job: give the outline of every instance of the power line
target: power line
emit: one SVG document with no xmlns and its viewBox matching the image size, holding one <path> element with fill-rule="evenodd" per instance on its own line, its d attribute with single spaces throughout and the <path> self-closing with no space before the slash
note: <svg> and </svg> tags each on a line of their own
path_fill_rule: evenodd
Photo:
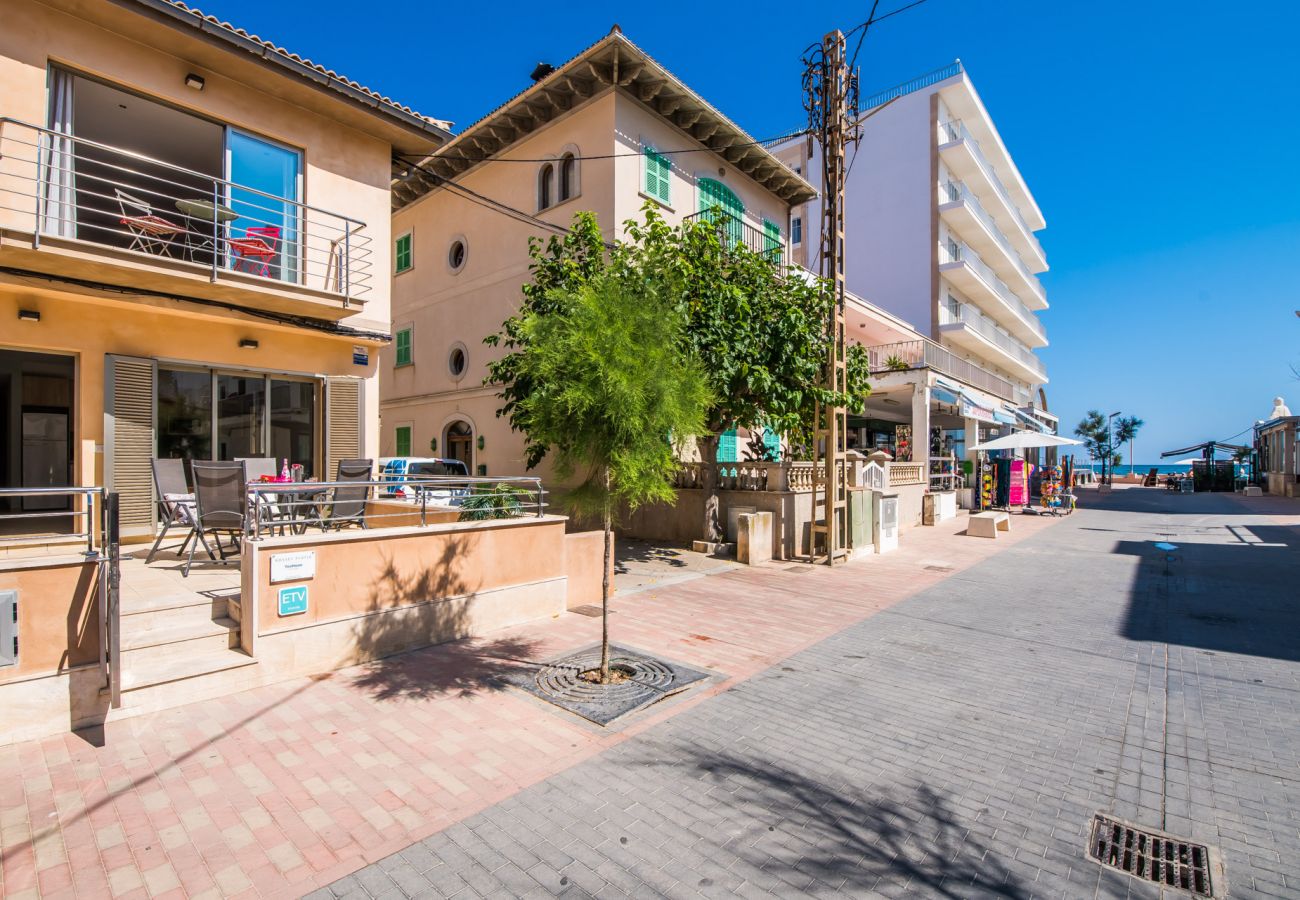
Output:
<svg viewBox="0 0 1300 900">
<path fill-rule="evenodd" d="M 530 158 L 502 158 L 498 155 L 484 156 L 448 155 L 434 154 L 417 158 L 412 155 L 398 154 L 398 158 L 408 161 L 413 160 L 420 162 L 427 160 L 440 158 L 452 161 L 523 163 L 535 164 L 559 162 L 560 157 Z M 771 144 L 810 133 L 807 128 L 769 138 L 730 144 L 723 149 Z M 640 151 L 619 153 L 588 155 L 573 155 L 573 159 L 581 161 L 639 157 L 643 155 Z M 720 152 L 705 146 L 667 150 L 653 150 L 657 155 L 666 156 L 693 153 L 716 153 Z"/>
</svg>

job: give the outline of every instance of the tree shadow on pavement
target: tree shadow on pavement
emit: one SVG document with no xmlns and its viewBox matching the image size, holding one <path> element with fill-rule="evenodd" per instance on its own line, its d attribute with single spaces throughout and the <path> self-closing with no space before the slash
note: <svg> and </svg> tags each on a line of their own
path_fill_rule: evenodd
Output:
<svg viewBox="0 0 1300 900">
<path fill-rule="evenodd" d="M 511 667 L 531 664 L 540 642 L 516 636 L 492 640 L 469 639 L 476 595 L 482 585 L 480 560 L 468 560 L 466 538 L 449 537 L 435 561 L 425 561 L 417 568 L 404 568 L 388 553 L 379 576 L 371 586 L 366 611 L 352 628 L 357 662 L 373 661 L 351 676 L 351 684 L 381 701 L 404 699 L 423 700 L 445 695 L 468 696 L 481 691 L 505 689 L 500 676 Z"/>
<path fill-rule="evenodd" d="M 658 565 L 674 568 L 685 568 L 688 564 L 684 558 L 684 548 L 666 544 L 634 539 L 619 539 L 615 546 L 615 566 L 614 570 L 616 574 L 628 574 L 631 570 L 631 565 L 645 566 Z"/>
<path fill-rule="evenodd" d="M 709 795 L 732 809 L 712 809 L 726 821 L 719 824 L 719 841 L 727 841 L 725 850 L 795 885 L 811 877 L 819 883 L 803 888 L 814 894 L 826 886 L 839 892 L 860 893 L 896 885 L 912 896 L 963 897 L 982 895 L 1014 898 L 1031 896 L 1028 886 L 1000 863 L 996 854 L 970 827 L 970 815 L 959 818 L 941 794 L 925 784 L 911 791 L 902 789 L 862 790 L 838 778 L 826 782 L 766 758 L 682 747 L 687 762 L 720 790 L 709 790 Z"/>
</svg>

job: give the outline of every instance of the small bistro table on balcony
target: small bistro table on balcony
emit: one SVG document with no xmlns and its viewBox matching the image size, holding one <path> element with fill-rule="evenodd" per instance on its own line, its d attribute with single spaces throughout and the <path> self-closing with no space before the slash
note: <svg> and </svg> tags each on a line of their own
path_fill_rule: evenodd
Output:
<svg viewBox="0 0 1300 900">
<path fill-rule="evenodd" d="M 189 220 L 185 233 L 186 252 L 190 261 L 197 261 L 196 257 L 200 252 L 207 251 L 217 254 L 219 249 L 215 246 L 214 219 L 216 226 L 221 226 L 240 218 L 239 214 L 229 207 L 206 200 L 177 200 L 174 206 Z"/>
</svg>

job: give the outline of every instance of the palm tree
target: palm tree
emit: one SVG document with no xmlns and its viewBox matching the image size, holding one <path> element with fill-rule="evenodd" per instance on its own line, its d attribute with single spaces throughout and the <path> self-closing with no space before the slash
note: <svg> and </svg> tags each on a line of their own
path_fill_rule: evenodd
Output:
<svg viewBox="0 0 1300 900">
<path fill-rule="evenodd" d="M 1144 420 L 1134 416 L 1128 416 L 1117 419 L 1115 425 L 1115 442 L 1121 445 L 1125 442 L 1129 443 L 1130 477 L 1133 473 L 1133 446 L 1136 435 L 1144 424 Z"/>
</svg>

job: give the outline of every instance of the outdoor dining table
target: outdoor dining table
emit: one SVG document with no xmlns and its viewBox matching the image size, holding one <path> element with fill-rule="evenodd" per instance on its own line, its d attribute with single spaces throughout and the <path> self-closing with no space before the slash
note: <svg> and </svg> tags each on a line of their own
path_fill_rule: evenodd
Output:
<svg viewBox="0 0 1300 900">
<path fill-rule="evenodd" d="M 195 257 L 199 252 L 208 251 L 216 252 L 214 241 L 217 235 L 214 231 L 214 224 L 219 227 L 239 218 L 239 213 L 227 206 L 207 200 L 177 200 L 175 205 L 179 212 L 186 216 L 190 223 L 185 232 L 185 239 L 188 255 L 191 261 L 195 261 Z"/>
<path fill-rule="evenodd" d="M 267 482 L 268 487 L 275 485 L 275 489 L 255 492 L 261 526 L 272 531 L 278 528 L 283 534 L 286 529 L 293 534 L 304 534 L 309 525 L 320 520 L 319 505 L 328 493 L 327 489 L 314 486 L 311 482 L 274 482 Z M 296 485 L 296 490 L 284 489 L 288 485 Z"/>
</svg>

